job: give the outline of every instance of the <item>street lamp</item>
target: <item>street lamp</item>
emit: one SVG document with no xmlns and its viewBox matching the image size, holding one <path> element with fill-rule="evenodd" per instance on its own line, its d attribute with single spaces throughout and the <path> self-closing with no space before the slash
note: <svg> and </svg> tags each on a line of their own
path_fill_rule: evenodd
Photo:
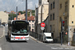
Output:
<svg viewBox="0 0 75 50">
<path fill-rule="evenodd" d="M 27 0 L 26 1 L 26 11 L 25 18 L 26 16 L 25 20 L 27 21 Z M 24 0 L 22 0 L 22 1 L 23 1 Z"/>
<path fill-rule="evenodd" d="M 26 1 L 26 22 L 27 20 L 27 0 Z"/>
</svg>

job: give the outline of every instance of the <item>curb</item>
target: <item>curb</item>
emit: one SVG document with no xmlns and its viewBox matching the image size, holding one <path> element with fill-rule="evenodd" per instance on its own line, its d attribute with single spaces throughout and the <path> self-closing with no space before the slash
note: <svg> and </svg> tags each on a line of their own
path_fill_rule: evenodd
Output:
<svg viewBox="0 0 75 50">
<path fill-rule="evenodd" d="M 31 36 L 30 35 L 31 39 L 32 39 L 38 43 L 44 43 L 40 41 L 39 41 L 33 37 Z"/>
</svg>

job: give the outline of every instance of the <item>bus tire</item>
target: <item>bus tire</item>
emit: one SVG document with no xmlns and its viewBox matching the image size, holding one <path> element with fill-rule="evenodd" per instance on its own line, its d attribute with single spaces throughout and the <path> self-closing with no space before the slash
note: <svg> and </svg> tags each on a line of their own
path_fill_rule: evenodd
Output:
<svg viewBox="0 0 75 50">
<path fill-rule="evenodd" d="M 9 37 L 9 42 L 12 42 L 10 38 Z"/>
</svg>

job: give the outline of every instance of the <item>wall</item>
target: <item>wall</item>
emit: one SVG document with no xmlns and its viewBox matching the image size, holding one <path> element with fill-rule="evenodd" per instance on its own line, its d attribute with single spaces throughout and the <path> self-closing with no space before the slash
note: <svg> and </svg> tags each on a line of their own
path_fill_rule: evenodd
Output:
<svg viewBox="0 0 75 50">
<path fill-rule="evenodd" d="M 33 28 L 35 32 L 35 19 L 34 22 L 30 21 L 28 21 L 31 28 L 30 30 L 31 32 Z M 33 23 L 34 27 L 32 25 Z"/>
<path fill-rule="evenodd" d="M 59 3 L 59 0 L 49 0 L 50 8 L 49 6 L 50 11 L 49 16 L 50 19 L 50 15 L 54 13 L 55 15 L 55 19 L 53 20 L 49 20 L 49 28 L 50 28 L 50 25 L 52 25 L 52 28 L 50 32 L 52 32 L 54 35 L 54 39 L 59 39 L 60 38 L 58 30 L 59 26 L 58 22 L 59 24 L 58 20 L 59 22 L 59 17 L 58 19 L 59 15 L 59 5 L 58 7 Z M 51 10 L 51 3 L 52 5 L 54 1 L 55 3 L 55 8 Z M 53 18 L 52 17 L 52 19 L 53 19 Z M 50 30 L 50 29 L 49 29 L 49 30 Z"/>
<path fill-rule="evenodd" d="M 75 0 L 69 0 L 69 24 L 68 28 L 69 34 L 69 38 L 71 40 L 69 40 L 71 43 L 72 39 L 74 33 L 75 25 L 75 7 L 73 9 L 72 6 L 73 4 L 75 6 Z M 73 20 L 73 24 L 72 22 Z"/>
<path fill-rule="evenodd" d="M 2 11 L 0 11 L 0 15 L 1 23 L 4 23 L 2 22 L 8 23 L 8 14 Z"/>
</svg>

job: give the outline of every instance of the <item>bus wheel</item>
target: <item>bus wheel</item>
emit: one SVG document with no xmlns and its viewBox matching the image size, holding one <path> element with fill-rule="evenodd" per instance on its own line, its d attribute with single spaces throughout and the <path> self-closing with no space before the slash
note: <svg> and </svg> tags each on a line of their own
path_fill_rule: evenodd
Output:
<svg viewBox="0 0 75 50">
<path fill-rule="evenodd" d="M 9 37 L 9 42 L 12 42 L 10 38 Z"/>
</svg>

